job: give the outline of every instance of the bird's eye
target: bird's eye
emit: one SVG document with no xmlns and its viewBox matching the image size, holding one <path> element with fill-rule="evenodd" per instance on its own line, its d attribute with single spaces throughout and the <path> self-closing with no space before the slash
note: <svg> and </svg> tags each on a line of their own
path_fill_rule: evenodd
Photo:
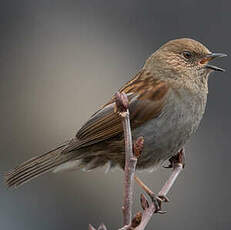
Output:
<svg viewBox="0 0 231 230">
<path fill-rule="evenodd" d="M 184 51 L 183 54 L 183 55 L 186 59 L 190 59 L 192 57 L 192 53 L 188 51 Z"/>
</svg>

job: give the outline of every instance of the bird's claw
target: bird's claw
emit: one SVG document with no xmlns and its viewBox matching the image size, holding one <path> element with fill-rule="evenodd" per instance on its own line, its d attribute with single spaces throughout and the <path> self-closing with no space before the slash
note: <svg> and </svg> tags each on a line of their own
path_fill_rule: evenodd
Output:
<svg viewBox="0 0 231 230">
<path fill-rule="evenodd" d="M 155 207 L 155 213 L 164 214 L 167 212 L 162 210 L 161 211 L 161 206 L 162 202 L 169 202 L 169 200 L 166 196 L 162 195 L 149 194 L 150 197 Z"/>
<path fill-rule="evenodd" d="M 170 201 L 168 197 L 165 195 L 158 195 L 158 197 L 162 202 L 166 202 L 166 203 Z"/>
<path fill-rule="evenodd" d="M 162 167 L 168 169 L 170 168 L 173 168 L 173 166 L 169 158 L 170 163 L 168 164 L 170 165 L 164 166 Z"/>
<path fill-rule="evenodd" d="M 171 157 L 169 160 L 170 164 L 169 162 L 169 165 L 165 166 L 162 167 L 166 168 L 174 168 L 176 164 L 182 164 L 183 168 L 185 167 L 185 152 L 183 148 L 176 154 L 177 155 Z"/>
</svg>

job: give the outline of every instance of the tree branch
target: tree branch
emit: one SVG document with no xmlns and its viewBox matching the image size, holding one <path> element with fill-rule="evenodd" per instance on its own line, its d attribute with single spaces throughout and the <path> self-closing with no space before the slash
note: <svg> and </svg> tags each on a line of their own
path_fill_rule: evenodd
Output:
<svg viewBox="0 0 231 230">
<path fill-rule="evenodd" d="M 144 230 L 147 225 L 151 219 L 152 215 L 155 214 L 156 211 L 154 203 L 152 202 L 150 206 L 147 200 L 144 195 L 141 194 L 141 205 L 144 210 L 140 223 L 134 228 L 131 229 L 136 230 Z M 167 194 L 173 185 L 180 172 L 182 171 L 183 167 L 183 163 L 180 162 L 176 162 L 173 166 L 173 171 L 169 178 L 161 189 L 159 193 L 158 192 L 158 197 L 165 199 L 166 199 Z"/>
<path fill-rule="evenodd" d="M 123 227 L 118 230 L 144 230 L 147 225 L 151 219 L 152 215 L 156 213 L 156 205 L 153 200 L 151 206 L 145 196 L 142 193 L 140 199 L 142 209 L 144 210 L 143 213 L 139 212 L 138 211 L 132 220 L 132 206 L 133 202 L 134 182 L 134 176 L 136 180 L 147 193 L 154 195 L 152 191 L 137 177 L 135 177 L 135 171 L 136 167 L 137 159 L 141 154 L 143 148 L 144 138 L 140 136 L 136 141 L 133 146 L 130 123 L 129 113 L 128 106 L 128 99 L 125 93 L 116 93 L 115 97 L 116 101 L 115 112 L 118 112 L 122 119 L 123 129 L 124 133 L 125 149 L 125 165 L 124 172 L 125 170 L 124 191 L 124 198 L 122 210 L 123 210 Z M 158 194 L 158 198 L 161 206 L 161 201 L 168 201 L 166 196 L 179 174 L 182 170 L 184 166 L 183 157 L 185 156 L 182 149 L 178 154 L 178 156 L 173 157 L 173 160 L 170 159 L 171 164 L 170 167 L 174 168 L 172 173 Z M 98 229 L 99 230 L 107 230 L 105 225 L 101 224 Z M 89 230 L 96 230 L 92 225 L 89 225 Z"/>
<path fill-rule="evenodd" d="M 115 97 L 116 99 L 116 110 L 119 114 L 121 116 L 123 127 L 124 132 L 125 150 L 125 165 L 124 172 L 125 170 L 124 191 L 124 200 L 122 209 L 123 211 L 123 224 L 125 225 L 129 225 L 131 224 L 132 214 L 133 194 L 134 188 L 134 177 L 137 160 L 137 158 L 133 153 L 133 148 L 131 131 L 129 114 L 128 105 L 128 99 L 125 93 L 116 93 Z"/>
</svg>

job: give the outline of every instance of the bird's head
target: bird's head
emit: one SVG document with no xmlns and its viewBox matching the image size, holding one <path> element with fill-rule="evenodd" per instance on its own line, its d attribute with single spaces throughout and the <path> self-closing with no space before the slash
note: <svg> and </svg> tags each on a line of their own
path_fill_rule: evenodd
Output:
<svg viewBox="0 0 231 230">
<path fill-rule="evenodd" d="M 223 69 L 209 64 L 210 61 L 217 57 L 223 57 L 227 54 L 217 53 L 213 53 L 209 51 L 206 47 L 199 42 L 192 39 L 183 38 L 169 41 L 162 46 L 148 59 L 145 65 L 149 69 L 155 71 L 164 73 L 164 76 L 172 78 L 178 78 L 180 77 L 193 80 L 206 79 L 211 72 L 215 71 L 219 71 L 223 72 L 225 70 Z"/>
</svg>

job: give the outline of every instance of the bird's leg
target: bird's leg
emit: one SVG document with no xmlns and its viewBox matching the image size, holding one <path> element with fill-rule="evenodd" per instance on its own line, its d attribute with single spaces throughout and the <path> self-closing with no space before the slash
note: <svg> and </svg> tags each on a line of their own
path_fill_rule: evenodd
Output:
<svg viewBox="0 0 231 230">
<path fill-rule="evenodd" d="M 155 195 L 153 191 L 146 185 L 145 184 L 140 178 L 135 175 L 134 178 L 137 183 L 148 195 L 152 201 L 155 206 L 156 213 L 160 213 L 161 214 L 165 213 L 165 211 L 162 211 L 161 208 L 161 202 L 168 202 L 168 198 L 166 196 L 164 197 L 159 197 L 159 195 Z"/>
<path fill-rule="evenodd" d="M 181 172 L 184 167 L 185 163 L 184 150 L 183 147 L 176 155 L 171 158 L 170 159 L 170 164 L 169 168 L 173 168 L 173 170 L 169 178 L 164 185 L 161 190 L 158 194 L 159 197 L 166 196 L 169 191 L 173 185 L 180 172 Z"/>
<path fill-rule="evenodd" d="M 167 198 L 167 194 L 173 185 L 180 172 L 181 172 L 184 167 L 185 164 L 184 149 L 181 149 L 176 155 L 170 158 L 170 166 L 169 164 L 168 168 L 173 168 L 173 170 L 169 178 L 164 185 L 158 194 L 159 195 L 155 195 L 150 188 L 146 185 L 136 176 L 134 178 L 137 183 L 150 197 L 155 205 L 157 211 L 155 211 L 159 213 L 163 213 L 165 212 L 161 211 L 161 203 L 163 202 L 167 202 L 170 200 Z"/>
</svg>

